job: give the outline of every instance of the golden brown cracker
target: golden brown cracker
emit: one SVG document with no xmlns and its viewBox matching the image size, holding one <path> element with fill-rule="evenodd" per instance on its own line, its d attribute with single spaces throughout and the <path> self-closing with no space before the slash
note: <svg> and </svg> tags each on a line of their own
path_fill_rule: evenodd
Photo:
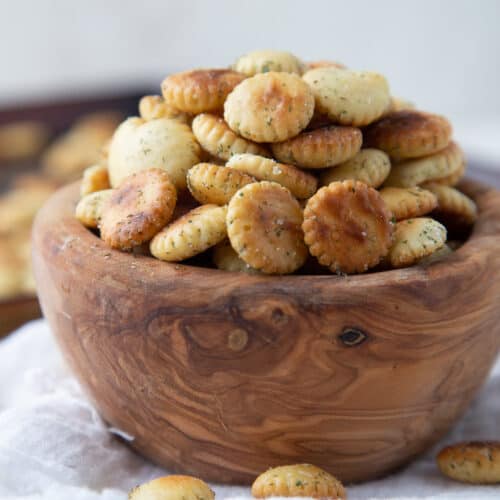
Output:
<svg viewBox="0 0 500 500">
<path fill-rule="evenodd" d="M 18 161 L 38 155 L 46 144 L 50 136 L 50 130 L 43 122 L 27 120 L 29 121 L 17 121 L 0 125 L 0 160 L 5 161 Z"/>
<path fill-rule="evenodd" d="M 444 244 L 442 247 L 436 250 L 432 253 L 418 260 L 419 265 L 427 266 L 437 262 L 441 261 L 453 253 L 455 251 L 448 244 Z"/>
<path fill-rule="evenodd" d="M 152 255 L 161 260 L 172 262 L 178 262 L 189 258 L 201 253 L 225 239 L 227 235 L 226 220 L 227 207 L 210 204 L 205 204 L 191 210 L 167 226 L 153 238 L 150 244 L 150 250 Z"/>
<path fill-rule="evenodd" d="M 215 500 L 215 494 L 206 483 L 199 479 L 191 476 L 175 475 L 171 475 L 152 480 L 133 489 L 129 494 L 128 499 L 131 500 Z"/>
<path fill-rule="evenodd" d="M 255 179 L 251 176 L 232 168 L 206 163 L 201 163 L 188 170 L 187 179 L 188 188 L 194 198 L 202 204 L 213 204 L 222 205 L 227 204 L 235 193 L 243 186 L 250 183 L 255 182 Z"/>
<path fill-rule="evenodd" d="M 146 95 L 140 99 L 138 108 L 140 117 L 147 121 L 160 118 L 168 118 L 177 120 L 190 126 L 192 119 L 192 115 L 181 111 L 169 105 L 162 96 L 156 95 Z"/>
<path fill-rule="evenodd" d="M 257 50 L 248 53 L 237 59 L 233 66 L 233 69 L 250 77 L 258 73 L 279 72 L 295 73 L 301 75 L 305 66 L 300 59 L 289 52 L 273 50 Z"/>
<path fill-rule="evenodd" d="M 296 135 L 307 126 L 313 116 L 314 108 L 314 96 L 307 84 L 297 75 L 289 73 L 268 72 L 258 74 L 243 81 L 228 96 L 224 105 L 224 117 L 230 128 L 239 135 L 256 142 L 277 142 L 286 140 Z"/>
<path fill-rule="evenodd" d="M 437 203 L 436 214 L 440 220 L 443 219 L 455 225 L 461 225 L 470 226 L 476 221 L 478 213 L 475 202 L 463 193 L 452 187 L 444 185 L 432 183 L 424 184 L 426 189 L 432 192 L 437 197 Z"/>
<path fill-rule="evenodd" d="M 368 125 L 382 116 L 390 104 L 390 95 L 387 81 L 382 75 L 372 72 L 354 71 L 332 67 L 320 67 L 306 72 L 303 77 L 314 93 L 316 105 L 319 111 L 327 114 L 334 122 L 342 125 L 363 126 Z"/>
<path fill-rule="evenodd" d="M 212 114 L 204 113 L 195 117 L 192 123 L 192 129 L 196 138 L 205 151 L 218 158 L 224 160 L 228 160 L 233 154 L 249 153 L 264 156 L 269 156 L 269 152 L 266 147 L 239 136 L 229 128 L 224 119 Z"/>
<path fill-rule="evenodd" d="M 395 224 L 394 241 L 390 249 L 387 257 L 387 261 L 392 267 L 397 268 L 409 266 L 414 264 L 424 257 L 429 256 L 437 250 L 444 246 L 447 236 L 447 232 L 445 227 L 434 219 L 430 218 L 419 217 L 403 220 Z"/>
<path fill-rule="evenodd" d="M 316 257 L 321 264 L 329 267 L 333 272 L 350 273 L 363 272 L 378 264 L 387 253 L 392 241 L 392 231 L 391 214 L 377 191 L 358 181 L 334 182 L 320 189 L 314 196 L 309 199 L 304 212 L 303 228 L 306 242 L 312 255 Z"/>
<path fill-rule="evenodd" d="M 353 127 L 330 126 L 326 127 L 304 132 L 286 141 L 272 144 L 272 150 L 276 158 L 280 161 L 289 163 L 294 165 L 313 169 L 330 167 L 344 162 L 355 156 L 360 150 L 362 143 L 362 135 L 360 130 Z"/>
<path fill-rule="evenodd" d="M 0 196 L 0 235 L 16 232 L 24 228 L 30 227 L 37 212 L 54 191 L 54 185 L 41 183 L 17 187 Z"/>
<path fill-rule="evenodd" d="M 103 165 L 98 164 L 89 167 L 84 170 L 80 187 L 80 196 L 84 196 L 93 192 L 100 191 L 107 189 L 110 189 L 109 173 L 107 167 Z"/>
<path fill-rule="evenodd" d="M 0 236 L 0 300 L 5 300 L 10 299 L 21 294 L 23 286 L 24 264 L 17 253 L 16 248 L 6 236 Z"/>
<path fill-rule="evenodd" d="M 54 141 L 44 152 L 41 159 L 44 174 L 51 178 L 63 183 L 79 179 L 84 169 L 91 165 L 102 161 L 102 149 L 113 134 L 120 121 L 121 114 L 113 112 L 101 112 L 84 115 L 65 133 Z"/>
<path fill-rule="evenodd" d="M 167 77 L 162 84 L 162 90 L 163 96 L 167 104 L 179 110 L 188 113 L 195 114 L 207 112 L 221 111 L 225 100 L 229 93 L 242 81 L 246 78 L 243 74 L 227 69 L 198 69 L 174 74 Z"/>
<path fill-rule="evenodd" d="M 254 498 L 282 497 L 307 497 L 316 498 L 324 500 L 342 500 L 346 498 L 346 493 L 342 483 L 333 476 L 322 469 L 316 466 L 309 464 L 297 464 L 276 467 L 269 469 L 257 477 L 252 486 L 251 492 Z"/>
<path fill-rule="evenodd" d="M 313 176 L 291 165 L 279 163 L 274 160 L 257 155 L 245 154 L 234 155 L 227 163 L 227 166 L 252 176 L 260 180 L 264 180 L 277 183 L 287 188 L 296 197 L 300 199 L 308 198 L 316 192 L 317 188 L 317 179 Z"/>
<path fill-rule="evenodd" d="M 97 228 L 99 227 L 103 212 L 103 208 L 113 193 L 114 189 L 108 189 L 89 193 L 83 196 L 79 201 L 75 209 L 75 217 L 85 226 L 89 228 Z"/>
<path fill-rule="evenodd" d="M 437 208 L 437 198 L 431 191 L 418 187 L 408 188 L 386 187 L 380 190 L 380 195 L 397 221 L 410 218 L 418 217 L 426 214 Z"/>
<path fill-rule="evenodd" d="M 125 250 L 129 250 L 148 241 L 168 223 L 172 216 L 177 200 L 177 192 L 165 171 L 157 168 L 150 168 L 131 175 L 123 181 L 114 191 L 103 207 L 100 225 L 102 239 L 111 247 Z"/>
<path fill-rule="evenodd" d="M 265 181 L 246 185 L 234 195 L 228 206 L 227 218 L 228 234 L 232 246 L 239 256 L 251 267 L 267 274 L 285 274 L 290 273 L 302 266 L 307 257 L 307 249 L 303 241 L 302 222 L 302 210 L 298 202 L 287 189 L 274 182 Z"/>
<path fill-rule="evenodd" d="M 389 174 L 391 169 L 391 163 L 387 154 L 379 150 L 368 148 L 360 151 L 352 158 L 334 167 L 324 170 L 321 174 L 320 179 L 321 185 L 327 185 L 334 181 L 353 180 L 361 181 L 369 186 L 377 188 L 383 183 Z"/>
<path fill-rule="evenodd" d="M 416 158 L 433 154 L 445 148 L 450 142 L 452 131 L 451 125 L 447 119 L 441 116 L 414 110 L 402 110 L 386 114 L 383 118 L 367 127 L 363 132 L 364 142 L 367 147 L 372 147 L 383 150 L 393 159 L 399 161 L 410 158 Z"/>
<path fill-rule="evenodd" d="M 320 68 L 331 67 L 339 69 L 347 69 L 347 67 L 343 64 L 335 61 L 327 60 L 317 60 L 315 61 L 311 61 L 306 63 L 306 69 L 309 70 Z"/>
<path fill-rule="evenodd" d="M 440 151 L 431 155 L 415 159 L 393 164 L 389 175 L 385 182 L 385 186 L 406 187 L 411 187 L 423 184 L 429 182 L 439 182 L 446 183 L 447 180 L 451 182 L 456 179 L 457 173 L 460 178 L 465 167 L 465 158 L 462 150 L 455 142 L 451 142 L 447 147 Z"/>
<path fill-rule="evenodd" d="M 448 477 L 461 482 L 476 484 L 496 484 L 500 483 L 500 443 L 495 441 L 469 442 L 459 443 L 446 447 L 440 451 L 436 458 L 438 466 L 442 473 Z"/>
</svg>

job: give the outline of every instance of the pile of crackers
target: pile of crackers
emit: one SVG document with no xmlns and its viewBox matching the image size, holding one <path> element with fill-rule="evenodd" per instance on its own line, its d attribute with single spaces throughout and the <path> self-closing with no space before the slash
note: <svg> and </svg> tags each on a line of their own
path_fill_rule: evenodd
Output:
<svg viewBox="0 0 500 500">
<path fill-rule="evenodd" d="M 352 274 L 401 267 L 445 258 L 462 243 L 448 240 L 448 233 L 467 235 L 477 217 L 476 203 L 455 187 L 466 172 L 464 153 L 452 139 L 452 127 L 445 117 L 414 109 L 412 104 L 392 96 L 384 76 L 374 72 L 352 70 L 334 61 L 304 62 L 286 51 L 254 51 L 239 58 L 229 69 L 201 69 L 170 75 L 161 83 L 162 96 L 145 96 L 139 103 L 139 116 L 126 119 L 115 131 L 104 162 L 85 171 L 76 217 L 87 227 L 99 230 L 101 238 L 112 248 L 128 251 L 139 249 L 167 262 L 185 261 L 210 250 L 212 264 L 219 269 L 259 274 L 324 273 Z"/>
</svg>

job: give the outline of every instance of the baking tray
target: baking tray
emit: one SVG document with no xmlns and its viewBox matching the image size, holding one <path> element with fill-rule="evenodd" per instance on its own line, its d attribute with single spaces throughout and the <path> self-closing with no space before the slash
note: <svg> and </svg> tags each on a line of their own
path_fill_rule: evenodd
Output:
<svg viewBox="0 0 500 500">
<path fill-rule="evenodd" d="M 52 131 L 52 139 L 67 130 L 77 119 L 86 114 L 98 111 L 119 111 L 126 116 L 137 115 L 137 107 L 139 99 L 144 95 L 154 93 L 153 86 L 148 89 L 132 89 L 128 92 L 117 95 L 104 94 L 34 103 L 25 105 L 20 103 L 7 108 L 0 109 L 0 125 L 16 121 L 33 120 L 43 122 Z M 0 338 L 29 320 L 40 317 L 41 313 L 37 298 L 30 295 L 17 297 L 0 301 Z M 39 171 L 39 166 L 37 158 L 14 162 L 0 162 L 0 192 L 6 189 L 11 179 L 18 174 Z"/>
</svg>

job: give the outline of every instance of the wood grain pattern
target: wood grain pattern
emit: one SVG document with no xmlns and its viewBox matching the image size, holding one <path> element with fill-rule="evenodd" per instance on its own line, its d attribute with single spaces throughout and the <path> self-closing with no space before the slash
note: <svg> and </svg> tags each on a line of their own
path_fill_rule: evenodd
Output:
<svg viewBox="0 0 500 500">
<path fill-rule="evenodd" d="M 42 307 L 66 357 L 85 389 L 107 421 L 135 437 L 131 445 L 145 456 L 174 471 L 183 471 L 214 482 L 248 483 L 269 466 L 306 461 L 322 467 L 347 482 L 375 478 L 411 460 L 442 436 L 464 411 L 486 377 L 500 347 L 500 252 L 500 193 L 470 181 L 462 187 L 478 201 L 480 216 L 470 240 L 447 260 L 432 265 L 356 276 L 252 276 L 164 262 L 111 250 L 72 217 L 79 186 L 73 185 L 58 192 L 38 215 L 34 232 L 34 262 Z"/>
</svg>

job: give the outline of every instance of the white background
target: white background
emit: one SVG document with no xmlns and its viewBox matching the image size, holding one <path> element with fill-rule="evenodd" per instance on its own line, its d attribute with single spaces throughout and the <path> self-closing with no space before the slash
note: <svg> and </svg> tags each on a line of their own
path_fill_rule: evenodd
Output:
<svg viewBox="0 0 500 500">
<path fill-rule="evenodd" d="M 255 48 L 274 48 L 290 50 L 305 59 L 329 58 L 341 61 L 353 68 L 378 70 L 388 78 L 394 94 L 410 99 L 421 108 L 445 114 L 453 120 L 457 135 L 469 148 L 485 157 L 500 152 L 500 0 L 420 0 L 416 1 L 376 0 L 302 0 L 296 1 L 274 0 L 188 0 L 144 0 L 140 1 L 88 0 L 81 2 L 62 0 L 0 0 L 0 106 L 42 96 L 86 94 L 104 88 L 111 92 L 143 84 L 158 83 L 167 72 L 194 67 L 226 66 L 240 54 Z"/>
</svg>

